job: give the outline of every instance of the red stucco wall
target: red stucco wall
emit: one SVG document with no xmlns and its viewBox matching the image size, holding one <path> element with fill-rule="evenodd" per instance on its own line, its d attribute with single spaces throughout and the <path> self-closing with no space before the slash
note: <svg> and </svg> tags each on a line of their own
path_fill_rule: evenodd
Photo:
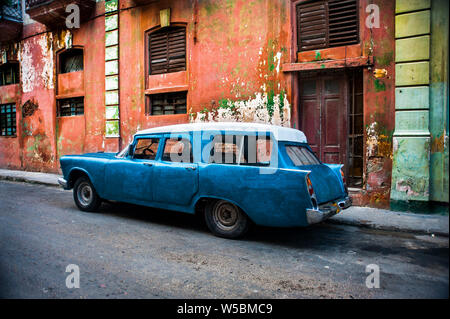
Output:
<svg viewBox="0 0 450 319">
<path fill-rule="evenodd" d="M 131 0 L 120 0 L 120 108 L 122 145 L 128 142 L 137 130 L 156 126 L 187 122 L 190 115 L 145 116 L 145 94 L 175 90 L 185 86 L 188 91 L 188 112 L 196 112 L 217 106 L 220 99 L 241 100 L 246 99 L 261 91 L 263 86 L 275 94 L 285 91 L 292 108 L 292 126 L 298 127 L 298 80 L 296 72 L 283 72 L 283 64 L 302 62 L 313 62 L 316 57 L 315 51 L 297 56 L 295 42 L 294 4 L 299 1 L 287 0 L 194 0 L 186 1 L 172 0 L 140 5 Z M 101 1 L 92 14 L 93 18 L 73 32 L 73 45 L 84 48 L 84 70 L 81 74 L 62 76 L 59 80 L 56 71 L 57 54 L 64 48 L 64 31 L 53 30 L 44 34 L 46 27 L 38 23 L 25 24 L 19 51 L 29 50 L 26 63 L 22 62 L 22 68 L 32 66 L 35 76 L 31 90 L 25 89 L 23 78 L 21 85 L 0 87 L 0 102 L 17 101 L 17 137 L 0 137 L 0 166 L 19 169 L 55 172 L 59 170 L 58 157 L 64 154 L 103 151 L 118 151 L 120 139 L 104 137 L 105 124 L 104 81 L 105 32 L 104 5 Z M 365 190 L 357 196 L 361 203 L 385 206 L 389 198 L 390 176 L 392 161 L 391 143 L 394 120 L 394 1 L 360 0 L 360 29 L 361 43 L 345 52 L 347 56 L 373 56 L 374 66 L 364 68 L 365 155 Z M 171 7 L 171 23 L 187 24 L 187 72 L 146 77 L 145 32 L 159 27 L 159 10 Z M 64 118 L 56 118 L 56 97 L 67 96 L 84 90 L 85 103 L 84 115 Z M 380 6 L 381 28 L 369 30 L 365 27 L 366 7 L 370 2 Z M 322 59 L 342 59 L 342 48 L 322 50 Z M 21 106 L 30 99 L 38 106 L 31 116 L 22 118 Z M 372 73 L 377 68 L 387 70 L 387 77 L 377 80 Z M 53 76 L 44 76 L 51 59 Z M 52 56 L 43 56 L 45 43 Z M 75 80 L 77 76 L 83 78 L 84 86 Z M 375 124 L 376 135 L 367 129 Z M 273 57 L 281 53 L 280 65 Z"/>
</svg>

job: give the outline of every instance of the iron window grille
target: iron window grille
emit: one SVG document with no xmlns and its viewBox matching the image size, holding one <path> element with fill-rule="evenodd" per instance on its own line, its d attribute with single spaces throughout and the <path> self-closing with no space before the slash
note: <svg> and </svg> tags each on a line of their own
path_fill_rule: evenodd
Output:
<svg viewBox="0 0 450 319">
<path fill-rule="evenodd" d="M 27 0 L 25 1 L 26 5 L 26 9 L 27 9 L 38 6 L 50 3 L 52 1 L 46 0 Z"/>
<path fill-rule="evenodd" d="M 359 43 L 359 11 L 358 0 L 322 0 L 318 1 L 310 1 L 298 4 L 296 8 L 297 22 L 297 39 L 298 51 L 304 51 L 349 45 Z"/>
<path fill-rule="evenodd" d="M 349 151 L 348 158 L 349 159 L 347 183 L 348 187 L 357 187 L 361 188 L 363 185 L 364 157 L 363 153 L 364 137 L 364 118 L 363 95 L 363 80 L 362 70 L 358 69 L 350 75 L 350 94 L 348 138 Z"/>
<path fill-rule="evenodd" d="M 4 19 L 14 21 L 20 23 L 24 22 L 23 21 L 22 14 L 22 8 L 21 1 L 19 0 L 9 0 L 9 2 L 7 1 L 1 1 L 0 4 L 0 20 Z"/>
<path fill-rule="evenodd" d="M 181 114 L 187 114 L 187 92 L 177 92 L 175 93 L 168 93 L 149 95 L 146 110 L 146 115 L 158 115 Z"/>
<path fill-rule="evenodd" d="M 186 70 L 186 27 L 166 27 L 149 34 L 149 75 L 175 72 Z"/>
<path fill-rule="evenodd" d="M 57 114 L 59 117 L 70 116 L 83 115 L 84 113 L 84 98 L 82 97 L 78 97 L 74 98 L 64 99 L 58 100 L 58 110 Z"/>
<path fill-rule="evenodd" d="M 4 105 L 0 105 L 0 136 L 15 136 L 16 134 L 16 105 L 14 104 L 2 104 Z"/>
</svg>

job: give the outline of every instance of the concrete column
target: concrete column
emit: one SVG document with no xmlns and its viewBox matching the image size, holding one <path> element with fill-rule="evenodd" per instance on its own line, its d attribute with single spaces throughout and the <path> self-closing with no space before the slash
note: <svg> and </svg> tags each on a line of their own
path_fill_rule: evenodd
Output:
<svg viewBox="0 0 450 319">
<path fill-rule="evenodd" d="M 448 146 L 449 118 L 449 96 L 448 92 L 449 68 L 449 4 L 448 0 L 433 0 L 431 11 L 431 33 L 430 96 L 430 123 L 431 143 L 430 188 L 430 200 L 441 202 L 449 202 L 449 150 Z"/>
<path fill-rule="evenodd" d="M 430 52 L 431 30 L 431 0 L 396 0 L 395 22 L 396 54 L 395 84 L 396 88 L 395 96 L 396 100 L 395 127 L 393 142 L 393 161 L 391 195 L 391 200 L 405 200 L 428 201 L 430 197 L 430 133 L 429 129 L 430 103 Z"/>
</svg>

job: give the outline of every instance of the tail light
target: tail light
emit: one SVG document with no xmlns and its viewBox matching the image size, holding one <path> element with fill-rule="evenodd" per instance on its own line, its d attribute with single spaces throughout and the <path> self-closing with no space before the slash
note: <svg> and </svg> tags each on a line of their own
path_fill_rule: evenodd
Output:
<svg viewBox="0 0 450 319">
<path fill-rule="evenodd" d="M 341 167 L 340 172 L 341 172 L 341 176 L 344 184 L 346 184 L 345 173 L 344 175 L 343 167 Z"/>
<path fill-rule="evenodd" d="M 344 172 L 343 167 L 343 165 L 340 170 L 343 183 L 344 187 L 346 192 L 348 193 L 348 189 L 347 186 Z"/>
<path fill-rule="evenodd" d="M 307 176 L 306 179 L 308 190 L 308 191 L 311 197 L 312 196 L 314 195 L 314 190 L 312 185 L 312 181 L 311 183 L 309 176 Z"/>
<path fill-rule="evenodd" d="M 317 208 L 317 201 L 316 196 L 314 191 L 313 186 L 308 174 L 306 177 L 306 181 L 308 192 L 310 196 L 312 204 L 314 208 Z"/>
</svg>

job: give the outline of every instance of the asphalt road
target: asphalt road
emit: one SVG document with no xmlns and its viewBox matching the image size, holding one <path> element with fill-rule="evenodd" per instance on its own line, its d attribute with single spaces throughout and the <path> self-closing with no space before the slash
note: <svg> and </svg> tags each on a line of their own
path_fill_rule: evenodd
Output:
<svg viewBox="0 0 450 319">
<path fill-rule="evenodd" d="M 104 203 L 99 213 L 85 213 L 77 209 L 72 198 L 72 192 L 46 186 L 0 181 L 0 298 L 448 298 L 449 280 L 449 253 L 448 238 L 444 238 L 378 231 L 346 226 L 323 224 L 308 228 L 282 229 L 256 227 L 244 240 L 227 240 L 212 236 L 202 221 L 193 216 L 119 203 Z M 66 288 L 66 266 L 70 264 L 78 265 L 80 272 L 80 288 Z M 365 271 L 368 264 L 377 264 L 380 270 L 380 288 L 367 288 L 365 282 L 368 275 Z"/>
</svg>

